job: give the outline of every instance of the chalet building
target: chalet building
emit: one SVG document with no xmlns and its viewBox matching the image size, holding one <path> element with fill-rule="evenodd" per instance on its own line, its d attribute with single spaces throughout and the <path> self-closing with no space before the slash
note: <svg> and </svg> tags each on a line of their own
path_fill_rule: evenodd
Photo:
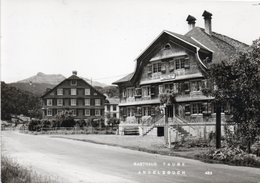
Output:
<svg viewBox="0 0 260 183">
<path fill-rule="evenodd" d="M 43 118 L 48 119 L 55 119 L 57 115 L 65 113 L 69 113 L 73 116 L 75 120 L 87 119 L 91 117 L 100 118 L 104 116 L 104 108 L 105 96 L 94 88 L 88 83 L 84 80 L 77 76 L 77 72 L 73 70 L 73 75 L 68 78 L 64 80 L 52 89 L 48 91 L 42 96 L 43 114 Z"/>
<path fill-rule="evenodd" d="M 118 107 L 119 102 L 119 98 L 117 97 L 113 97 L 111 98 L 107 98 L 105 104 L 105 123 L 107 126 L 107 121 L 111 118 L 119 118 L 119 105 Z"/>
<path fill-rule="evenodd" d="M 120 94 L 120 104 L 119 102 L 120 112 L 121 126 L 132 124 L 137 126 L 141 124 L 150 123 L 153 119 L 153 123 L 163 124 L 162 112 L 164 108 L 161 104 L 159 96 L 169 92 L 175 93 L 175 100 L 174 105 L 170 105 L 166 107 L 169 117 L 169 123 L 175 121 L 175 123 L 211 123 L 215 122 L 215 107 L 213 103 L 214 98 L 204 95 L 202 90 L 206 88 L 213 89 L 213 83 L 209 82 L 206 77 L 209 67 L 213 64 L 219 63 L 224 60 L 228 60 L 231 57 L 238 51 L 246 49 L 249 46 L 230 37 L 212 31 L 212 23 L 211 25 L 212 15 L 210 12 L 204 11 L 203 15 L 205 22 L 205 28 L 195 26 L 196 18 L 189 15 L 186 20 L 188 23 L 189 31 L 183 35 L 165 30 L 136 58 L 136 68 L 134 72 L 113 83 L 118 85 Z M 222 110 L 222 118 L 224 122 L 230 110 L 229 105 L 223 105 Z"/>
</svg>

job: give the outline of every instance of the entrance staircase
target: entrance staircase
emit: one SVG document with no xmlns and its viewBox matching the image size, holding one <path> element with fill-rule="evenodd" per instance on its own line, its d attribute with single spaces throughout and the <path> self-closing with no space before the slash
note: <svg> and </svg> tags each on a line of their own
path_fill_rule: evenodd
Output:
<svg viewBox="0 0 260 183">
<path fill-rule="evenodd" d="M 175 130 L 179 133 L 179 135 L 183 136 L 184 138 L 190 136 L 192 136 L 192 134 L 190 133 L 181 126 L 187 124 L 187 126 L 189 122 L 185 119 L 180 117 L 181 116 L 176 115 L 174 119 L 173 125 L 172 125 Z M 191 127 L 190 127 L 190 128 L 194 129 Z"/>
<path fill-rule="evenodd" d="M 157 124 L 162 122 L 163 119 L 164 121 L 164 114 L 160 114 L 156 116 L 152 118 L 152 119 L 149 123 L 151 124 L 148 129 L 149 130 L 147 130 L 141 135 L 143 136 L 147 135 L 149 133 L 155 128 Z"/>
</svg>

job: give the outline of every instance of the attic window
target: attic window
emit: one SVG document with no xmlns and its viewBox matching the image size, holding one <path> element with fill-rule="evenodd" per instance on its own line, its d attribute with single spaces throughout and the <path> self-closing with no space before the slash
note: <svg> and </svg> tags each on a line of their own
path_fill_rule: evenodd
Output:
<svg viewBox="0 0 260 183">
<path fill-rule="evenodd" d="M 164 47 L 164 49 L 171 49 L 171 46 L 168 42 Z"/>
<path fill-rule="evenodd" d="M 71 80 L 71 86 L 76 86 L 77 84 L 77 80 Z"/>
</svg>

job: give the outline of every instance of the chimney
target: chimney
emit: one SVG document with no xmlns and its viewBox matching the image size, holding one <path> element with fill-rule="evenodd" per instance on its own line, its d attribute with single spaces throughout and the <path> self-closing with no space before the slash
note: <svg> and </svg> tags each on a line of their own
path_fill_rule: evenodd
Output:
<svg viewBox="0 0 260 183">
<path fill-rule="evenodd" d="M 196 19 L 196 18 L 190 15 L 189 14 L 186 20 L 188 23 L 188 25 L 189 31 L 193 29 L 195 27 Z"/>
<path fill-rule="evenodd" d="M 73 76 L 74 75 L 77 75 L 77 71 L 72 71 Z"/>
<path fill-rule="evenodd" d="M 202 15 L 204 17 L 205 23 L 205 32 L 210 35 L 212 34 L 212 30 L 211 19 L 212 14 L 209 12 L 208 12 L 205 10 Z"/>
</svg>

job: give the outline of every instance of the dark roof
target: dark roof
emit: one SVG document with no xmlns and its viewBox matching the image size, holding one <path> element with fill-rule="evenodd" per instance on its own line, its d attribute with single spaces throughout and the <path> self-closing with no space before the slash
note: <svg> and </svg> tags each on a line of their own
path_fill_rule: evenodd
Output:
<svg viewBox="0 0 260 183">
<path fill-rule="evenodd" d="M 83 79 L 81 78 L 76 75 L 72 75 L 68 78 L 66 79 Z"/>
<path fill-rule="evenodd" d="M 211 50 L 207 50 L 209 49 L 207 48 L 201 44 L 200 44 L 192 39 L 191 37 L 184 35 L 179 34 L 169 31 L 164 31 L 171 34 L 179 38 L 180 39 L 181 39 L 193 45 L 202 49 L 210 51 Z"/>
<path fill-rule="evenodd" d="M 44 97 L 53 91 L 65 81 L 68 80 L 74 79 L 81 80 L 89 86 L 96 92 L 105 97 L 106 97 L 105 95 L 100 92 L 92 86 L 85 80 L 75 75 L 73 75 L 65 79 L 58 84 L 56 86 L 49 90 L 40 97 L 42 98 Z"/>
<path fill-rule="evenodd" d="M 227 36 L 218 33 L 212 32 L 212 35 L 208 35 L 204 30 L 204 29 L 199 27 L 195 27 L 185 35 L 192 38 L 196 40 L 202 44 L 209 49 L 213 51 L 213 56 L 212 63 L 220 63 L 220 62 L 229 58 L 235 54 L 236 52 L 244 50 L 249 46 L 245 44 Z"/>
<path fill-rule="evenodd" d="M 131 73 L 118 80 L 114 82 L 113 83 L 113 84 L 117 84 L 125 82 L 130 81 L 130 80 L 134 74 L 134 73 L 135 72 Z"/>
<path fill-rule="evenodd" d="M 109 98 L 105 99 L 108 101 L 108 104 L 119 104 L 120 103 L 120 99 L 117 97 L 111 97 L 113 98 Z"/>
</svg>

